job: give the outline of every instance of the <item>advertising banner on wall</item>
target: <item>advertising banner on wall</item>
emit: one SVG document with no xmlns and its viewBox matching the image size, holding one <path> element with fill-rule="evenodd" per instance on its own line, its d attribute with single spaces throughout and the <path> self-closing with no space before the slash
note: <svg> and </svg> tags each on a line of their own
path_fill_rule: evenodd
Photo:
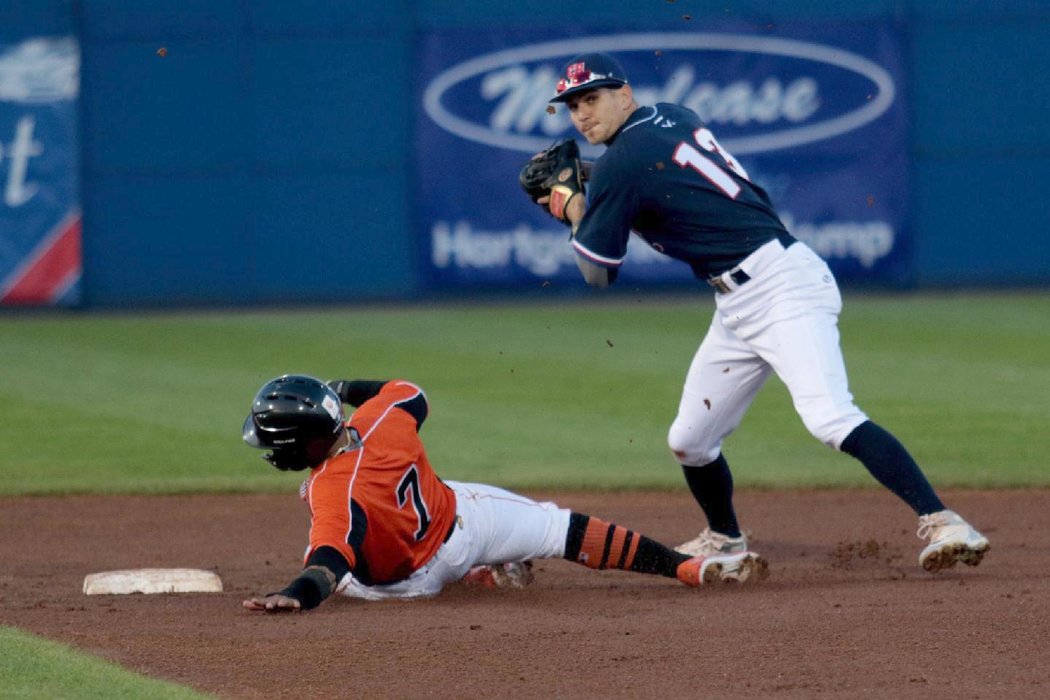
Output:
<svg viewBox="0 0 1050 700">
<path fill-rule="evenodd" d="M 723 31 L 618 33 L 576 34 L 559 39 L 544 31 L 439 31 L 421 36 L 417 155 L 421 267 L 431 288 L 524 287 L 565 281 L 581 285 L 566 227 L 529 201 L 518 187 L 518 171 L 528 157 L 563 138 L 577 137 L 585 160 L 599 157 L 604 147 L 589 145 L 575 132 L 565 107 L 548 108 L 559 70 L 574 55 L 599 51 L 614 54 L 624 66 L 639 104 L 678 103 L 698 112 L 721 144 L 770 195 L 788 229 L 825 258 L 841 281 L 896 287 L 907 283 L 912 274 L 908 222 L 907 125 L 903 83 L 904 43 L 898 26 L 887 23 L 851 23 L 766 27 L 727 26 Z M 620 278 L 625 283 L 695 284 L 688 266 L 659 254 L 633 235 Z"/>
<path fill-rule="evenodd" d="M 79 48 L 74 37 L 30 39 L 15 43 L 0 43 L 0 305 L 16 306 L 75 305 L 80 302 L 81 252 L 77 132 L 77 103 L 79 88 Z"/>
</svg>

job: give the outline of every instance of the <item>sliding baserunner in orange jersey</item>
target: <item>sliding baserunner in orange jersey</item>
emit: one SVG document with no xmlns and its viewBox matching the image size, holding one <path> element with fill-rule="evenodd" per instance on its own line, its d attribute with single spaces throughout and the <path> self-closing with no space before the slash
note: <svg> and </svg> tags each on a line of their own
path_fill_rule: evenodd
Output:
<svg viewBox="0 0 1050 700">
<path fill-rule="evenodd" d="M 563 557 L 595 569 L 613 568 L 666 576 L 694 586 L 721 580 L 723 570 L 744 571 L 732 581 L 762 579 L 766 563 L 751 552 L 691 558 L 623 527 L 485 484 L 443 482 L 432 469 L 418 432 L 428 413 L 427 398 L 419 387 L 407 381 L 324 381 L 303 375 L 284 375 L 265 384 L 256 395 L 242 432 L 248 445 L 269 450 L 265 459 L 281 470 L 312 470 L 300 490 L 311 511 L 310 541 L 302 573 L 281 591 L 243 601 L 250 610 L 283 611 L 313 608 L 333 593 L 373 600 L 434 596 L 448 583 L 463 580 L 502 585 L 523 585 L 531 579 L 531 559 Z M 346 421 L 342 403 L 359 407 Z"/>
</svg>

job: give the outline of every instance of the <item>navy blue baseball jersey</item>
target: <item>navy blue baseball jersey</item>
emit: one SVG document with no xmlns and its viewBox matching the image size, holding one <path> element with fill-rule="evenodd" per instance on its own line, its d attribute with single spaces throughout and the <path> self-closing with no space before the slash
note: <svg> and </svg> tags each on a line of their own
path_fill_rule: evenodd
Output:
<svg viewBox="0 0 1050 700">
<path fill-rule="evenodd" d="M 615 136 L 606 143 L 608 149 L 593 166 L 587 190 L 587 209 L 575 233 L 573 244 L 577 254 L 602 267 L 618 269 L 625 257 L 628 239 L 632 229 L 657 251 L 688 263 L 701 280 L 730 269 L 763 244 L 777 237 L 786 245 L 794 240 L 784 227 L 765 191 L 751 182 L 743 168 L 718 143 L 695 112 L 677 105 L 661 103 L 636 109 Z"/>
</svg>

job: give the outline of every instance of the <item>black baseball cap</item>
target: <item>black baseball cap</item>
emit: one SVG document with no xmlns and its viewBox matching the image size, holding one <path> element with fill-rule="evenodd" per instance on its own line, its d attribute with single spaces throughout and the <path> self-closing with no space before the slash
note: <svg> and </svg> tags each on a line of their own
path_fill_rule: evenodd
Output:
<svg viewBox="0 0 1050 700">
<path fill-rule="evenodd" d="M 619 62 L 610 55 L 603 53 L 589 53 L 574 57 L 564 67 L 556 87 L 556 96 L 548 102 L 553 103 L 563 102 L 574 94 L 602 87 L 618 88 L 628 84 L 626 74 Z"/>
</svg>

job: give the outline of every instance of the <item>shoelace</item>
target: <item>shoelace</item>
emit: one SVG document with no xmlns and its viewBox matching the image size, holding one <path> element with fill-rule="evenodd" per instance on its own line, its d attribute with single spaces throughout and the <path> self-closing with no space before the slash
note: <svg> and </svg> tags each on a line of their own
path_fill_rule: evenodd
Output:
<svg viewBox="0 0 1050 700">
<path fill-rule="evenodd" d="M 920 539 L 929 539 L 933 536 L 933 531 L 937 528 L 947 524 L 947 518 L 938 514 L 928 514 L 919 517 L 919 525 L 916 536 Z"/>
<path fill-rule="evenodd" d="M 698 535 L 698 543 L 700 547 L 716 552 L 726 552 L 730 547 L 729 539 L 723 536 L 717 535 L 710 530 L 710 528 L 707 528 Z"/>
<path fill-rule="evenodd" d="M 699 546 L 704 549 L 711 548 L 717 551 L 720 547 L 719 543 L 714 538 L 709 528 L 701 532 L 697 538 Z"/>
</svg>

